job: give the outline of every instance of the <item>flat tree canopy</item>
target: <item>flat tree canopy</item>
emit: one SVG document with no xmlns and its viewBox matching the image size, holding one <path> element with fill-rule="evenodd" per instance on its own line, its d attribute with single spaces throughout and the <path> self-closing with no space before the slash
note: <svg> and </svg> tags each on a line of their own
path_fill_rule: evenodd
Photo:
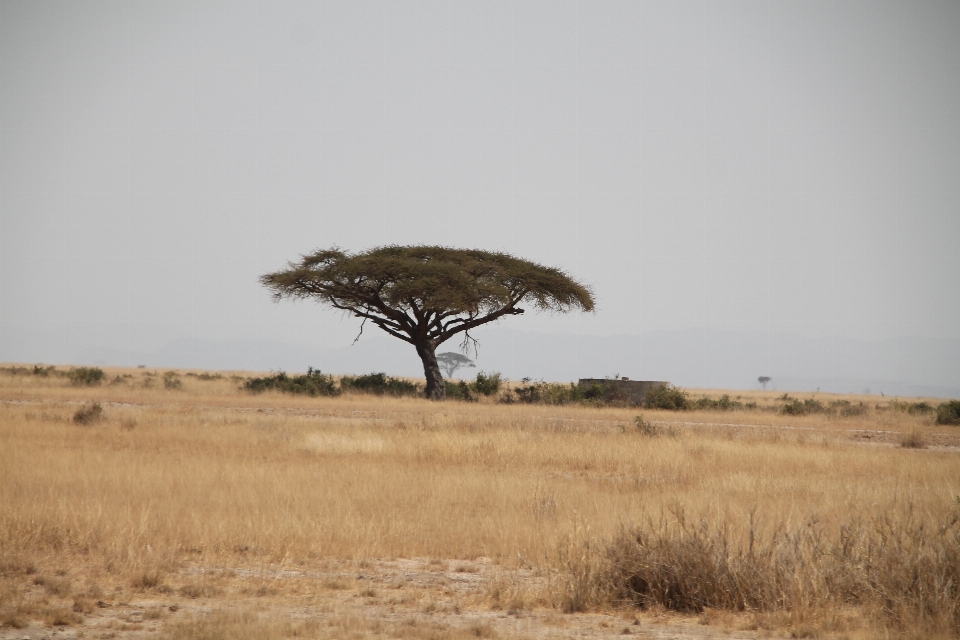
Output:
<svg viewBox="0 0 960 640">
<path fill-rule="evenodd" d="M 334 248 L 303 256 L 284 270 L 263 275 L 261 281 L 277 300 L 288 298 L 315 299 L 369 321 L 393 336 L 415 346 L 424 366 L 428 397 L 441 400 L 445 395 L 445 384 L 436 360 L 436 348 L 446 340 L 504 316 L 524 313 L 521 303 L 539 310 L 562 312 L 574 310 L 593 311 L 594 301 L 591 290 L 559 269 L 541 265 L 503 253 L 432 246 L 385 246 L 353 254 Z"/>
<path fill-rule="evenodd" d="M 475 368 L 473 361 L 465 355 L 453 352 L 436 353 L 437 362 L 441 369 L 445 371 L 447 378 L 451 378 L 456 371 L 461 368 Z"/>
</svg>

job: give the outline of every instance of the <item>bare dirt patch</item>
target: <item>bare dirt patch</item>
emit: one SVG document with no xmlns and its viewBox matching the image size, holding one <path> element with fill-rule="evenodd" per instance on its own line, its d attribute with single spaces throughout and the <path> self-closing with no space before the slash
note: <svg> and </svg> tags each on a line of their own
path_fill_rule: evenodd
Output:
<svg viewBox="0 0 960 640">
<path fill-rule="evenodd" d="M 15 585 L 21 596 L 21 609 L 34 613 L 42 607 L 71 614 L 62 618 L 29 619 L 29 614 L 0 628 L 1 639 L 101 638 L 274 637 L 349 638 L 603 638 L 626 637 L 685 640 L 758 637 L 757 632 L 736 627 L 757 626 L 749 616 L 689 616 L 632 610 L 566 614 L 547 608 L 506 608 L 490 602 L 491 581 L 499 580 L 533 582 L 546 579 L 532 570 L 504 572 L 487 558 L 469 560 L 419 558 L 328 563 L 316 568 L 191 566 L 161 577 L 153 586 L 138 589 L 116 584 L 94 599 L 79 592 L 54 594 L 33 579 L 22 579 Z M 245 627 L 245 635 L 233 636 L 231 627 Z"/>
</svg>

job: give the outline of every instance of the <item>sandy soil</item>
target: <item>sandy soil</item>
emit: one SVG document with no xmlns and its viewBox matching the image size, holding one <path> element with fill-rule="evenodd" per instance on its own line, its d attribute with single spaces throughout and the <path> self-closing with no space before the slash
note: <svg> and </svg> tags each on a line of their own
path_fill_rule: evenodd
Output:
<svg viewBox="0 0 960 640">
<path fill-rule="evenodd" d="M 178 633 L 177 637 L 191 637 L 187 624 L 206 621 L 214 627 L 217 619 L 245 613 L 267 626 L 288 623 L 313 623 L 311 637 L 487 638 L 603 638 L 626 637 L 685 640 L 717 638 L 756 638 L 766 634 L 742 629 L 751 625 L 749 618 L 722 614 L 682 615 L 630 610 L 591 614 L 565 614 L 545 608 L 508 609 L 492 607 L 488 597 L 491 579 L 534 581 L 546 579 L 526 571 L 503 574 L 486 558 L 473 561 L 406 559 L 331 563 L 316 569 L 245 567 L 217 568 L 194 566 L 166 576 L 154 588 L 132 589 L 120 586 L 109 589 L 95 602 L 68 596 L 60 602 L 26 576 L 21 584 L 26 598 L 56 606 L 71 607 L 76 612 L 72 624 L 34 622 L 22 628 L 0 628 L 0 639 L 32 640 L 62 638 L 155 638 Z"/>
</svg>

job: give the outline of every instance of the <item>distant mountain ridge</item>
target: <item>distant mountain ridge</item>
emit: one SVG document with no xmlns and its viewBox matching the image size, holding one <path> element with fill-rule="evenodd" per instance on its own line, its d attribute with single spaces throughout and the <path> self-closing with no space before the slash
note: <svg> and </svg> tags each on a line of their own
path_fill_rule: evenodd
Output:
<svg viewBox="0 0 960 640">
<path fill-rule="evenodd" d="M 583 377 L 627 376 L 634 379 L 666 380 L 688 388 L 759 389 L 758 375 L 771 376 L 772 387 L 780 390 L 870 393 L 905 396 L 960 397 L 960 340 L 916 338 L 864 341 L 847 338 L 808 338 L 792 334 L 696 329 L 648 332 L 637 335 L 598 336 L 525 332 L 494 326 L 477 335 L 480 345 L 476 370 L 467 369 L 465 375 L 474 375 L 477 370 L 499 371 L 512 380 L 526 377 L 566 382 Z M 69 338 L 74 349 L 65 364 L 98 364 L 215 369 L 305 371 L 308 365 L 333 374 L 383 371 L 393 375 L 422 376 L 421 364 L 411 346 L 385 336 L 370 336 L 353 346 L 325 349 L 315 346 L 301 346 L 273 340 L 215 340 L 196 338 L 174 339 L 153 350 L 137 351 L 109 345 L 104 333 L 92 341 L 75 332 Z M 4 361 L 53 362 L 46 354 L 33 353 L 4 341 L 0 355 Z M 458 344 L 451 340 L 440 351 L 457 351 Z"/>
</svg>

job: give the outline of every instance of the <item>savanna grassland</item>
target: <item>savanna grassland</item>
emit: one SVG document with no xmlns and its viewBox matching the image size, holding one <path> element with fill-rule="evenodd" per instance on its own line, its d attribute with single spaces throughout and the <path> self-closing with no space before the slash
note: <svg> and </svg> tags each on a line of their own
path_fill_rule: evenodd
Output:
<svg viewBox="0 0 960 640">
<path fill-rule="evenodd" d="M 841 410 L 791 415 L 781 392 L 741 392 L 733 410 L 670 411 L 594 406 L 422 400 L 354 394 L 318 398 L 242 391 L 243 374 L 108 368 L 102 382 L 59 376 L 56 371 L 10 366 L 0 372 L 0 637 L 320 638 L 613 637 L 957 637 L 960 633 L 960 427 L 938 425 L 919 400 L 815 395 L 823 407 L 844 399 Z M 690 397 L 719 398 L 722 391 L 702 391 Z"/>
</svg>

